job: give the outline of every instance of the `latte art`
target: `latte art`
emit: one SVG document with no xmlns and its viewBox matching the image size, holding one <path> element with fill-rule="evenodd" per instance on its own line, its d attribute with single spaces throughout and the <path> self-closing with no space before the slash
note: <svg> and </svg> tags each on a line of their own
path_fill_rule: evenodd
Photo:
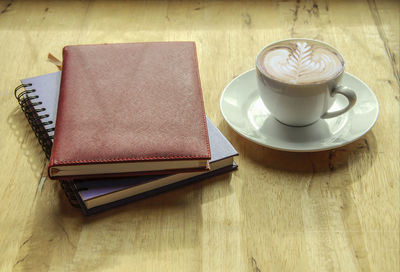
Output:
<svg viewBox="0 0 400 272">
<path fill-rule="evenodd" d="M 323 44 L 299 40 L 281 42 L 267 49 L 266 49 L 259 60 L 259 64 L 264 72 L 271 77 L 281 81 L 293 84 L 305 84 L 322 82 L 335 77 L 342 71 L 344 62 L 334 50 Z"/>
</svg>

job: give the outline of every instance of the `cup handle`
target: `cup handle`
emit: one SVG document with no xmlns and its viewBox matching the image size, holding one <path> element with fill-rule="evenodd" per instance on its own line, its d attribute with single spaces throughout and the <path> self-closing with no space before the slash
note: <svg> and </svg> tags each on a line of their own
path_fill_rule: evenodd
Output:
<svg viewBox="0 0 400 272">
<path fill-rule="evenodd" d="M 336 111 L 330 112 L 325 113 L 321 118 L 326 119 L 335 117 L 344 113 L 349 110 L 355 105 L 357 98 L 355 92 L 347 87 L 343 86 L 338 86 L 332 91 L 332 96 L 335 96 L 336 94 L 340 94 L 346 97 L 348 101 L 348 105 L 344 108 Z"/>
</svg>

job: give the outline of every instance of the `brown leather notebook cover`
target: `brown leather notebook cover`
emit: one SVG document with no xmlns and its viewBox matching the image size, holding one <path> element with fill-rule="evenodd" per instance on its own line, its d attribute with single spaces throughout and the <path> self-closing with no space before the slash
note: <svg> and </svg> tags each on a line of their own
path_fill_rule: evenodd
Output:
<svg viewBox="0 0 400 272">
<path fill-rule="evenodd" d="M 115 176 L 135 174 L 150 174 L 184 171 L 203 170 L 207 169 L 210 156 L 209 142 L 199 75 L 195 42 L 161 42 L 153 43 L 82 45 L 66 46 L 63 51 L 63 67 L 54 141 L 49 166 L 49 174 L 50 178 L 92 176 Z"/>
</svg>

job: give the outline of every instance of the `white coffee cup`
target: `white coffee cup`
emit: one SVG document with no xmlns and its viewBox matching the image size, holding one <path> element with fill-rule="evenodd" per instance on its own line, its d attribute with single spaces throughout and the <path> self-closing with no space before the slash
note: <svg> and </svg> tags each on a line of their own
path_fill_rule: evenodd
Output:
<svg viewBox="0 0 400 272">
<path fill-rule="evenodd" d="M 261 99 L 273 117 L 282 123 L 291 126 L 304 126 L 309 125 L 321 119 L 336 117 L 346 112 L 352 108 L 356 101 L 356 95 L 354 91 L 345 86 L 338 85 L 344 73 L 345 62 L 343 56 L 333 47 L 323 42 L 309 39 L 288 39 L 273 43 L 265 47 L 257 54 L 256 61 L 257 81 Z M 337 93 L 345 96 L 349 102 L 347 106 L 342 109 L 334 111 L 328 111 L 333 104 Z"/>
</svg>

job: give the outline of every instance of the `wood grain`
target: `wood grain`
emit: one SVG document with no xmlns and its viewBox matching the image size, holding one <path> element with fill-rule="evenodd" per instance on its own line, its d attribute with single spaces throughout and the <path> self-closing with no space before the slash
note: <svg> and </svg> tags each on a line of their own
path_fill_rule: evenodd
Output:
<svg viewBox="0 0 400 272">
<path fill-rule="evenodd" d="M 1 154 L 0 159 L 0 229 L 0 271 L 122 271 L 129 270 L 146 271 L 399 271 L 399 147 L 400 141 L 399 116 L 399 17 L 400 5 L 398 1 L 169 1 L 21 1 L 0 1 L 0 121 Z M 165 41 L 192 40 L 197 43 L 201 78 L 207 114 L 239 151 L 238 171 L 140 201 L 88 218 L 70 206 L 58 184 L 45 178 L 46 160 L 12 93 L 19 79 L 56 71 L 56 66 L 46 61 L 49 52 L 60 58 L 63 46 L 71 44 L 152 41 Z M 230 129 L 219 111 L 219 98 L 225 86 L 239 74 L 253 68 L 255 54 L 268 43 L 290 37 L 304 37 L 320 39 L 338 48 L 347 60 L 346 69 L 369 85 L 377 96 L 380 104 L 380 116 L 372 130 L 356 142 L 335 150 L 312 153 L 290 153 L 264 148 L 246 140 Z"/>
</svg>

